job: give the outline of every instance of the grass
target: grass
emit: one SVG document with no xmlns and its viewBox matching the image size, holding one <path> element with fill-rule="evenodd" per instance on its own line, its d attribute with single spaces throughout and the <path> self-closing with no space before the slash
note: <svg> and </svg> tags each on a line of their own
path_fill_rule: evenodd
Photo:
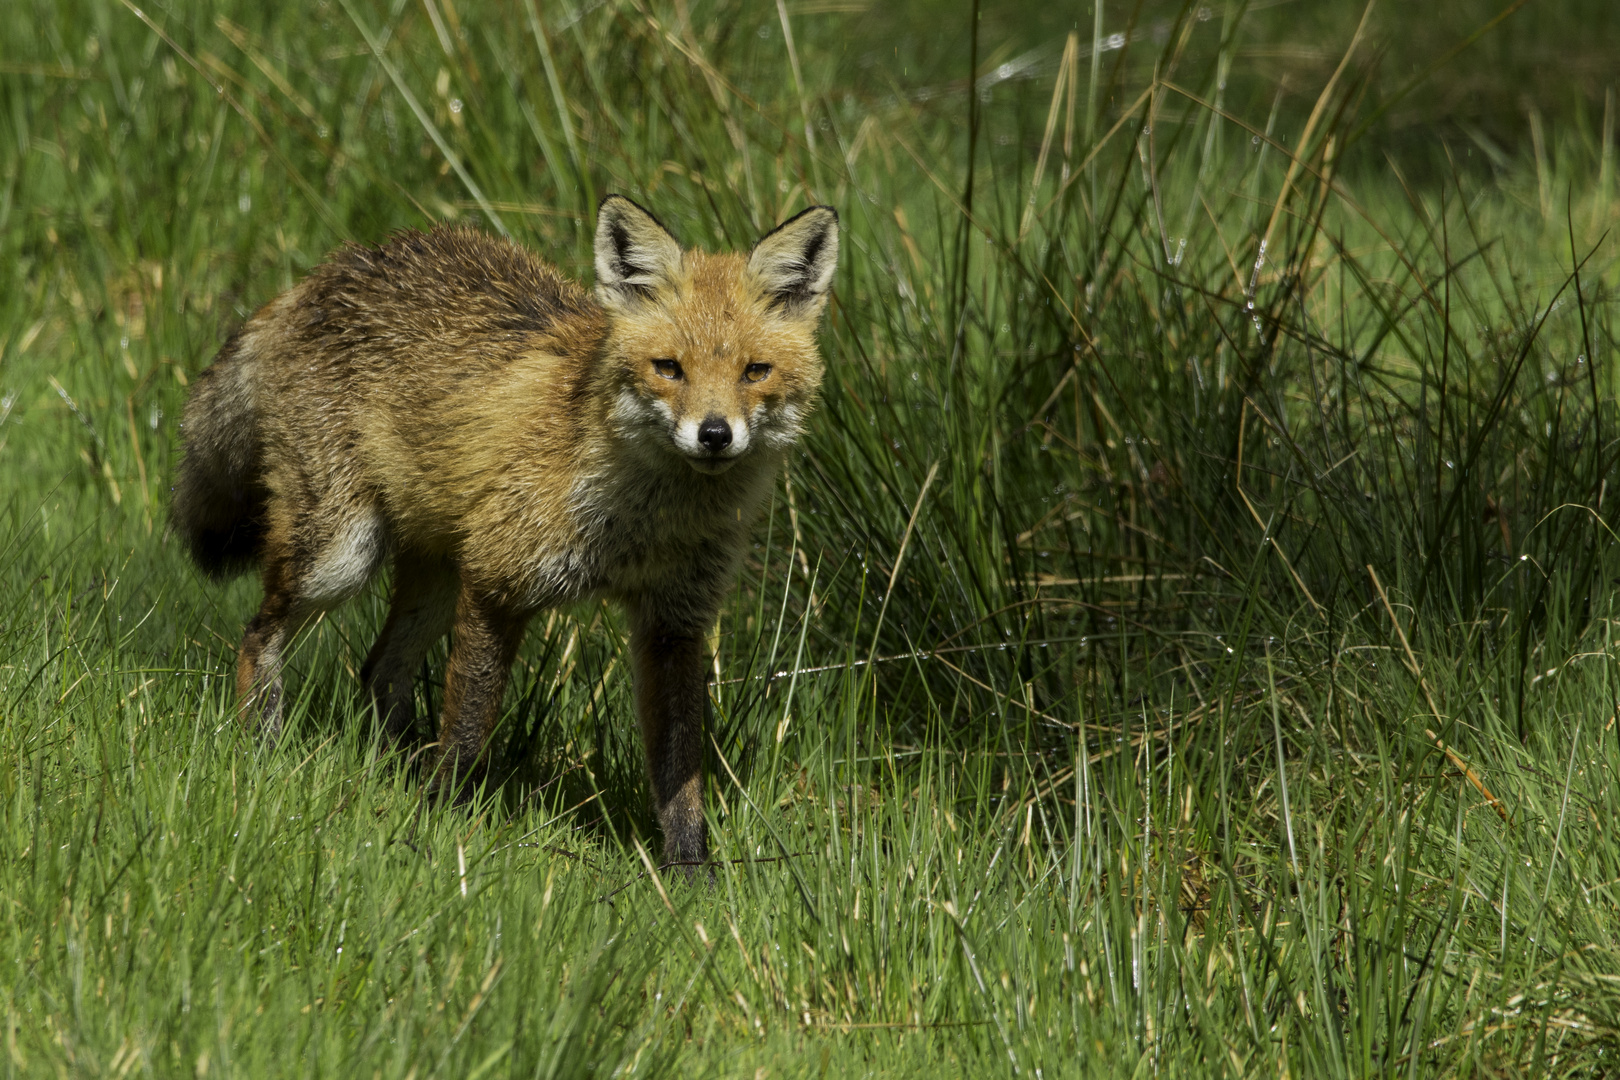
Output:
<svg viewBox="0 0 1620 1080">
<path fill-rule="evenodd" d="M 855 11 L 807 5 L 336 0 L 297 8 L 29 1 L 0 36 L 0 901 L 1 1004 L 7 1074 L 467 1076 L 1216 1075 L 1608 1075 L 1620 1050 L 1617 621 L 1614 116 L 1548 120 L 1520 154 L 1484 138 L 1383 157 L 1366 97 L 1376 36 L 1333 43 L 1350 62 L 1294 95 L 1238 95 L 1257 14 L 1105 11 L 1076 35 L 1011 8 Z M 166 531 L 165 503 L 185 389 L 233 326 L 342 242 L 456 217 L 509 233 L 586 280 L 594 201 L 614 190 L 649 204 L 689 243 L 739 247 L 811 200 L 836 204 L 846 225 L 822 410 L 775 498 L 717 634 L 708 794 L 717 864 L 713 889 L 686 889 L 660 876 L 614 610 L 563 611 L 530 634 L 501 730 L 512 779 L 467 811 L 436 807 L 374 746 L 354 674 L 382 614 L 382 585 L 305 635 L 292 664 L 291 738 L 265 751 L 231 723 L 230 658 L 257 587 L 206 585 Z"/>
</svg>

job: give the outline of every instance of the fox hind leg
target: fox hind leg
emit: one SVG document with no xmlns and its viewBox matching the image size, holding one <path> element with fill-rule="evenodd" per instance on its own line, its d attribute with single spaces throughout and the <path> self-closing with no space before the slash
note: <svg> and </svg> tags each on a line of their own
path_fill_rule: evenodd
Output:
<svg viewBox="0 0 1620 1080">
<path fill-rule="evenodd" d="M 273 524 L 265 543 L 264 596 L 257 614 L 246 629 L 237 664 L 237 692 L 242 720 L 251 720 L 256 713 L 261 737 L 271 744 L 279 737 L 282 725 L 283 697 L 282 670 L 286 652 L 295 634 L 310 618 L 359 593 L 380 562 L 385 544 L 381 519 L 374 512 L 358 507 L 335 507 L 320 515 L 304 514 L 292 519 L 306 526 L 306 536 L 318 526 L 335 522 L 338 527 L 322 529 L 322 541 L 300 540 L 297 529 L 285 526 L 288 515 L 272 504 L 269 516 L 272 522 L 282 521 L 280 529 Z"/>
<path fill-rule="evenodd" d="M 432 788 L 459 800 L 469 797 L 472 787 L 487 774 L 487 744 L 499 715 L 500 704 L 526 625 L 528 615 L 511 610 L 463 582 L 456 602 L 451 652 L 446 678 L 438 750 L 432 770 Z"/>
<path fill-rule="evenodd" d="M 273 745 L 281 733 L 283 688 L 282 669 L 285 654 L 294 634 L 315 611 L 311 606 L 299 601 L 296 588 L 288 582 L 291 577 L 285 564 L 277 562 L 266 566 L 264 574 L 265 595 L 257 613 L 247 626 L 238 655 L 236 687 L 240 718 L 247 723 L 256 725 L 261 739 Z"/>
<path fill-rule="evenodd" d="M 442 560 L 401 552 L 394 559 L 393 597 L 387 619 L 362 668 L 362 680 L 372 697 L 382 729 L 390 744 L 398 747 L 413 742 L 417 729 L 414 688 L 417 673 L 430 647 L 450 629 L 456 606 L 458 583 L 454 568 Z"/>
</svg>

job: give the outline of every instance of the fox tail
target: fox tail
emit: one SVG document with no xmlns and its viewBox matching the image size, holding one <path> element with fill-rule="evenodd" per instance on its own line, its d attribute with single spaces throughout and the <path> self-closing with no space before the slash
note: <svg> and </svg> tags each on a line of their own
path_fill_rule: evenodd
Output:
<svg viewBox="0 0 1620 1080">
<path fill-rule="evenodd" d="M 225 343 L 212 365 L 200 377 L 186 405 L 181 424 L 183 455 L 172 492 L 171 521 L 198 566 L 211 578 L 222 580 L 249 570 L 258 559 L 263 535 L 267 493 L 261 477 L 261 446 L 256 399 L 254 356 L 240 331 Z"/>
</svg>

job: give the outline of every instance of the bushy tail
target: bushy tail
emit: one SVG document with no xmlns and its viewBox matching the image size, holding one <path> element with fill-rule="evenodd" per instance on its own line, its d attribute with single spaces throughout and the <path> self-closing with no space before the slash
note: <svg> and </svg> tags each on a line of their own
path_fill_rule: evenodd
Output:
<svg viewBox="0 0 1620 1080">
<path fill-rule="evenodd" d="M 184 411 L 181 428 L 184 453 L 172 493 L 171 520 L 197 565 L 216 581 L 246 571 L 257 561 L 262 538 L 266 493 L 260 473 L 261 456 L 254 382 L 254 358 L 240 333 L 230 339 L 193 389 Z"/>
</svg>

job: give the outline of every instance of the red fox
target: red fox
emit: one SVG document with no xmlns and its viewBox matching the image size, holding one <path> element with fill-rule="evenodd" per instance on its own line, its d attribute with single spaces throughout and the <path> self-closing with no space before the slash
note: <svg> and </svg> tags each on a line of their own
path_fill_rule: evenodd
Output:
<svg viewBox="0 0 1620 1080">
<path fill-rule="evenodd" d="M 272 741 L 281 729 L 282 659 L 300 626 L 360 591 L 386 558 L 392 565 L 392 607 L 361 672 L 387 738 L 401 745 L 415 732 L 413 677 L 433 642 L 453 631 L 432 784 L 453 795 L 486 774 L 485 748 L 526 623 L 536 611 L 593 597 L 623 604 L 629 625 L 637 712 L 666 861 L 694 865 L 708 858 L 701 771 L 706 686 L 705 636 L 739 567 L 752 521 L 815 400 L 823 369 L 816 335 L 838 258 L 838 215 L 817 205 L 776 227 L 745 256 L 687 250 L 648 212 L 620 195 L 602 201 L 595 234 L 595 298 L 524 248 L 465 227 L 403 232 L 379 247 L 347 246 L 253 316 L 227 342 L 194 387 L 180 424 L 184 451 L 173 491 L 172 521 L 199 567 L 216 580 L 260 566 L 265 596 L 240 645 L 236 688 L 244 711 Z"/>
</svg>

